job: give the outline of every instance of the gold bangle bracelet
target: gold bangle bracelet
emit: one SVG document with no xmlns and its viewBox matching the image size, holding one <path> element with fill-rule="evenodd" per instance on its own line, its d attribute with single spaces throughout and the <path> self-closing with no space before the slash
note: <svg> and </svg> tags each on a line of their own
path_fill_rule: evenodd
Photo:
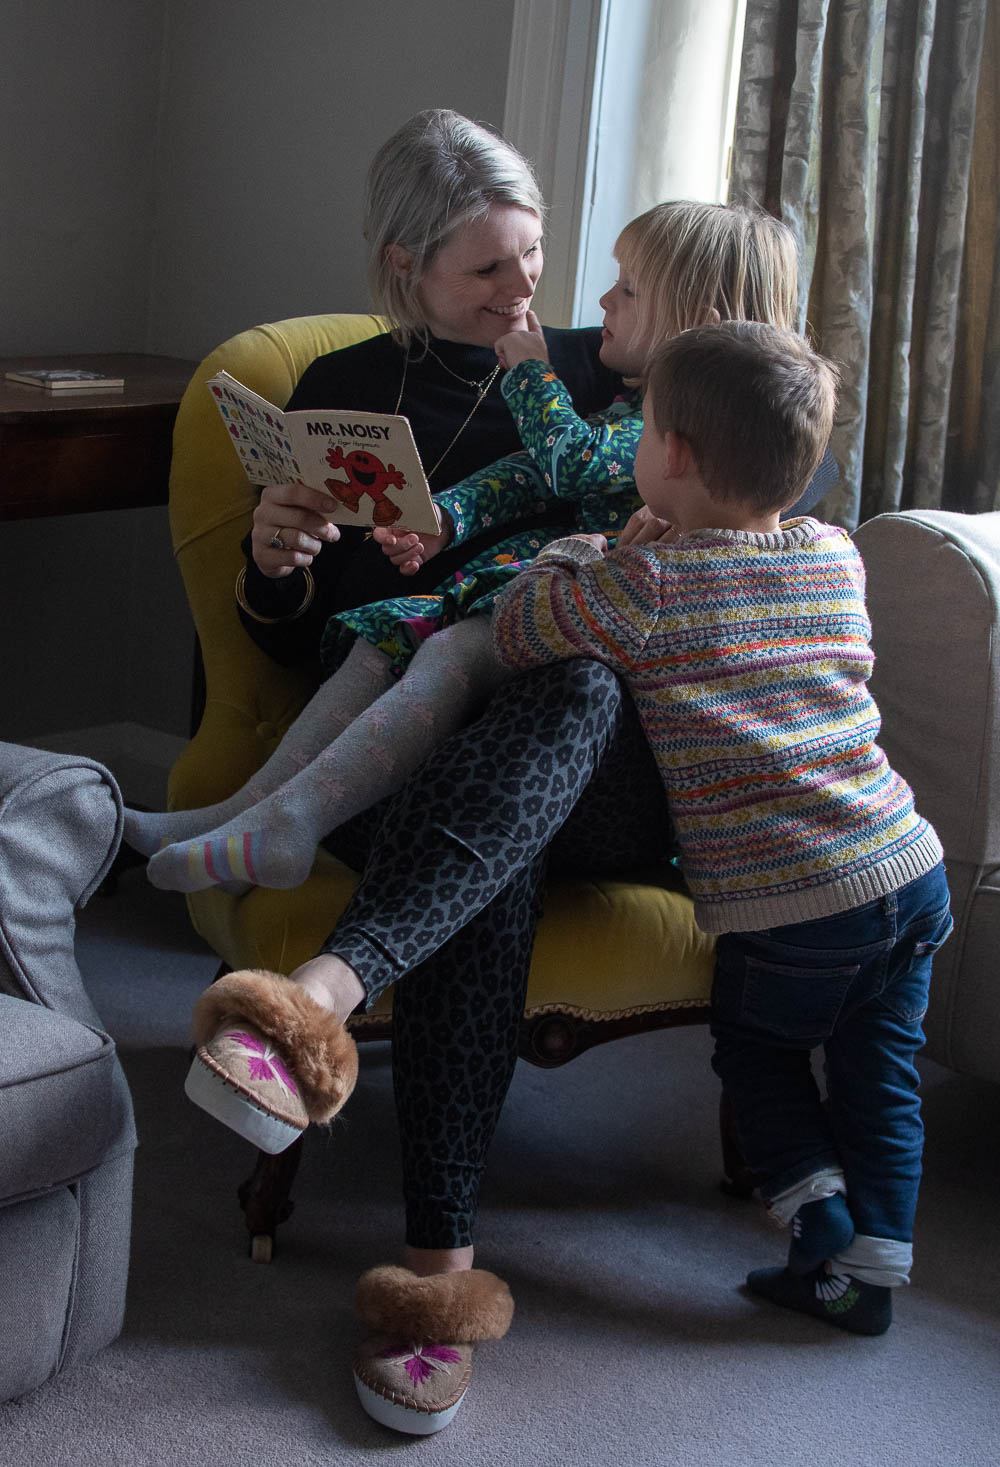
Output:
<svg viewBox="0 0 1000 1467">
<path fill-rule="evenodd" d="M 315 595 L 315 582 L 311 571 L 306 567 L 301 568 L 307 584 L 305 594 L 301 603 L 294 611 L 278 616 L 264 616 L 255 611 L 248 603 L 245 593 L 245 584 L 247 569 L 244 565 L 240 570 L 236 579 L 235 592 L 237 602 L 240 608 L 254 621 L 263 624 L 273 624 L 293 621 L 301 617 L 313 602 Z"/>
</svg>

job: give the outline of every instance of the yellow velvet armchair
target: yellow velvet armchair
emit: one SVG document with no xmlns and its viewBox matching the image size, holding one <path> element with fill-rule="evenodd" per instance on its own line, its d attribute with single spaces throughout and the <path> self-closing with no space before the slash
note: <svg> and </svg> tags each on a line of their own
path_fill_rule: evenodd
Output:
<svg viewBox="0 0 1000 1467">
<path fill-rule="evenodd" d="M 170 486 L 170 518 L 174 546 L 196 627 L 204 664 L 206 695 L 201 725 L 170 774 L 170 808 L 192 807 L 217 801 L 241 785 L 268 756 L 313 689 L 303 672 L 277 666 L 252 643 L 237 618 L 233 586 L 242 561 L 239 543 L 248 528 L 256 497 L 231 447 L 205 381 L 222 367 L 273 402 L 286 402 L 303 370 L 317 355 L 365 339 L 382 325 L 373 315 L 325 315 L 257 326 L 227 341 L 201 364 L 183 398 L 176 423 Z M 707 1017 L 713 943 L 694 924 L 691 903 L 669 871 L 654 871 L 626 880 L 552 880 L 539 926 L 528 995 L 526 1057 L 554 1064 L 603 1037 Z M 196 929 L 230 968 L 253 966 L 286 973 L 318 949 L 354 887 L 356 876 L 321 849 L 308 882 L 291 892 L 257 888 L 240 897 L 214 889 L 189 896 L 190 915 Z"/>
<path fill-rule="evenodd" d="M 257 326 L 226 341 L 201 364 L 185 394 L 176 421 L 170 487 L 170 516 L 173 541 L 201 647 L 205 677 L 205 706 L 199 729 L 171 771 L 169 799 L 174 810 L 215 802 L 239 787 L 267 757 L 312 690 L 304 673 L 277 666 L 252 644 L 237 617 L 234 586 L 242 560 L 239 544 L 249 527 L 256 492 L 246 480 L 205 382 L 222 367 L 272 402 L 284 404 L 305 367 L 318 355 L 362 340 L 383 328 L 375 316 L 321 315 Z M 540 1065 L 558 1064 L 603 1039 L 707 1018 L 714 944 L 694 924 L 692 904 L 670 870 L 655 870 L 624 879 L 552 880 L 548 886 L 532 964 L 520 1053 Z M 307 883 L 291 891 L 254 889 L 239 897 L 213 888 L 187 899 L 193 925 L 229 968 L 258 967 L 286 973 L 315 952 L 331 930 L 356 881 L 354 874 L 321 849 Z M 388 1035 L 389 1002 L 352 1024 L 358 1039 Z"/>
</svg>

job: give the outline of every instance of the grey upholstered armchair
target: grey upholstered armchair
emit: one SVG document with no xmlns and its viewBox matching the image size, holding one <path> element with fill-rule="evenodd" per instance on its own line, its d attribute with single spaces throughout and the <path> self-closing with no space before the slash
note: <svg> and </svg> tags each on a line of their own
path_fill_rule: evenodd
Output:
<svg viewBox="0 0 1000 1467">
<path fill-rule="evenodd" d="M 22 1394 L 65 1368 L 85 1360 L 117 1336 L 122 1322 L 128 1267 L 135 1135 L 130 1095 L 114 1048 L 85 992 L 74 955 L 75 914 L 104 878 L 117 850 L 121 831 L 121 797 L 109 772 L 93 762 L 0 743 L 0 1402 Z"/>
</svg>

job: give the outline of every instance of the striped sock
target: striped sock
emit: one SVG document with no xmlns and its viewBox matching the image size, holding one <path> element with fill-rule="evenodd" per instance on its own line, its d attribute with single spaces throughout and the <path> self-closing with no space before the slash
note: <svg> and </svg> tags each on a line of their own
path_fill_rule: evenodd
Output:
<svg viewBox="0 0 1000 1467">
<path fill-rule="evenodd" d="M 301 884 L 309 875 L 316 853 L 316 841 L 289 812 L 276 813 L 276 796 L 255 807 L 244 819 L 205 838 L 167 846 L 151 859 L 146 871 L 151 884 L 161 889 L 190 892 L 217 886 L 232 892 L 243 892 L 256 885 L 285 890 Z"/>
</svg>

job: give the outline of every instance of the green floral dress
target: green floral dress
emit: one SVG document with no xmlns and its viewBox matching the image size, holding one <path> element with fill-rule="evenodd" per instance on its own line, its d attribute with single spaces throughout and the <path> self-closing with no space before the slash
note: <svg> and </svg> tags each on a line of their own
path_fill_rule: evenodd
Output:
<svg viewBox="0 0 1000 1467">
<path fill-rule="evenodd" d="M 608 409 L 585 420 L 574 411 L 568 390 L 546 363 L 530 360 L 509 371 L 500 386 L 515 419 L 525 450 L 493 463 L 434 498 L 450 514 L 455 530 L 453 545 L 491 528 L 497 531 L 562 499 L 575 505 L 571 526 L 542 527 L 514 532 L 474 558 L 430 594 L 384 600 L 335 614 L 328 622 L 321 642 L 321 659 L 328 675 L 339 666 L 357 635 L 388 654 L 398 676 L 402 674 L 423 639 L 467 613 L 489 612 L 498 592 L 549 543 L 570 533 L 602 533 L 612 539 L 640 504 L 633 477 L 635 457 L 642 429 L 641 400 L 637 390 L 617 398 Z"/>
</svg>

